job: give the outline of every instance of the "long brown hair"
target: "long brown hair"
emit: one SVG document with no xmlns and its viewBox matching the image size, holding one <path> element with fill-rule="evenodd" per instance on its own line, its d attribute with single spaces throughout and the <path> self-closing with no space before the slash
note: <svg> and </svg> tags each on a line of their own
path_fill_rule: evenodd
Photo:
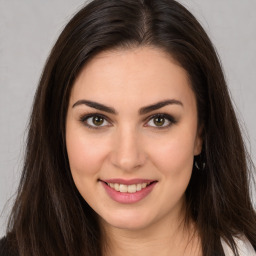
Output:
<svg viewBox="0 0 256 256">
<path fill-rule="evenodd" d="M 82 198 L 75 186 L 70 172 L 65 143 L 65 122 L 70 91 L 77 76 L 88 60 L 100 52 L 109 49 L 150 45 L 168 52 L 188 73 L 197 101 L 199 123 L 204 127 L 203 134 L 204 144 L 202 153 L 197 161 L 201 163 L 201 170 L 193 169 L 192 177 L 186 192 L 187 214 L 196 224 L 202 243 L 203 256 L 224 255 L 219 238 L 226 240 L 236 253 L 233 237 L 242 233 L 256 247 L 256 215 L 251 202 L 248 183 L 250 170 L 247 155 L 236 116 L 234 112 L 220 63 L 216 53 L 206 33 L 192 14 L 174 0 L 95 0 L 79 11 L 66 26 L 53 48 L 45 66 L 34 100 L 28 133 L 24 166 L 16 201 L 9 221 L 8 238 L 18 249 L 20 256 L 71 255 L 100 256 L 102 238 L 96 214 Z"/>
</svg>

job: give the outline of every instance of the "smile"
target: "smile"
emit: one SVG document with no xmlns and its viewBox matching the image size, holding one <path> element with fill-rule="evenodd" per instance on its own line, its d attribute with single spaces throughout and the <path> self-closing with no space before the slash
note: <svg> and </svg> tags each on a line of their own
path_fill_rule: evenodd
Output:
<svg viewBox="0 0 256 256">
<path fill-rule="evenodd" d="M 145 188 L 152 183 L 149 182 L 147 183 L 143 183 L 127 185 L 123 184 L 115 183 L 107 183 L 107 185 L 113 189 L 118 192 L 125 193 L 135 193 L 139 191 L 140 191 Z"/>
<path fill-rule="evenodd" d="M 154 180 L 134 179 L 134 180 L 112 179 L 110 180 L 100 180 L 106 192 L 111 199 L 119 203 L 126 204 L 130 204 L 138 202 L 145 198 L 151 193 L 158 181 Z"/>
</svg>

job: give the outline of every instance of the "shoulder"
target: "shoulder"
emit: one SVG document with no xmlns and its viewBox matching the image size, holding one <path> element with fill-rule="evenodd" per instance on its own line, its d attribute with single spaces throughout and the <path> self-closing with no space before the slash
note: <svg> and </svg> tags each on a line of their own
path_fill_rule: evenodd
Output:
<svg viewBox="0 0 256 256">
<path fill-rule="evenodd" d="M 10 246 L 6 237 L 5 237 L 1 239 L 0 240 L 0 256 L 18 256 L 18 253 L 17 252 L 13 252 L 16 250 L 12 250 L 14 249 Z"/>
<path fill-rule="evenodd" d="M 242 235 L 238 237 L 234 237 L 234 240 L 237 246 L 238 252 L 239 252 L 239 256 L 248 256 L 248 255 L 252 256 L 256 256 L 256 254 L 255 250 L 251 244 L 245 236 Z M 228 256 L 232 256 L 234 255 L 231 249 L 227 243 L 222 239 L 221 240 L 221 241 L 225 255 Z"/>
</svg>

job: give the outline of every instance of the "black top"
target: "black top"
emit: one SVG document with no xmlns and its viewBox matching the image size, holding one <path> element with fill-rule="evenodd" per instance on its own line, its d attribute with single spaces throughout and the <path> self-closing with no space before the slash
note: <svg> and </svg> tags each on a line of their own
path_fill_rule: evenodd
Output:
<svg viewBox="0 0 256 256">
<path fill-rule="evenodd" d="M 7 239 L 5 237 L 1 239 L 0 242 L 0 256 L 19 256 L 19 254 L 13 250 L 9 244 L 8 243 Z"/>
</svg>

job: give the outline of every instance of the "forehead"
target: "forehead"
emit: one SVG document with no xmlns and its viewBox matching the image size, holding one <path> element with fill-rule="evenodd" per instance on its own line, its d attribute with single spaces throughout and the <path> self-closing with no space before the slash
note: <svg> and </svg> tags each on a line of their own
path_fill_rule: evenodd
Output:
<svg viewBox="0 0 256 256">
<path fill-rule="evenodd" d="M 181 100 L 193 96 L 187 73 L 172 57 L 161 49 L 146 47 L 140 47 L 132 49 L 123 49 L 101 52 L 89 61 L 82 70 L 76 80 L 72 88 L 70 101 L 74 101 L 82 97 L 91 100 L 97 100 L 105 102 L 114 101 L 126 101 L 130 104 L 135 101 L 147 103 L 146 100 L 153 101 L 158 101 L 164 98 L 178 98 Z"/>
</svg>

